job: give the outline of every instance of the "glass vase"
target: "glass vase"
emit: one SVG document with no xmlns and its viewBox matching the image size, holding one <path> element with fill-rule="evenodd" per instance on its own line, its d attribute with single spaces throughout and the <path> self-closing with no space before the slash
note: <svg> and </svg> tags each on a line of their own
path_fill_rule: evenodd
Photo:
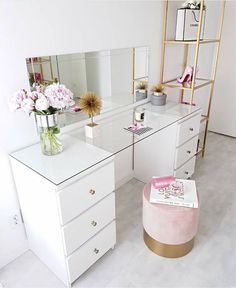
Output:
<svg viewBox="0 0 236 288">
<path fill-rule="evenodd" d="M 37 127 L 38 134 L 39 134 L 42 153 L 49 156 L 58 154 L 62 152 L 63 150 L 63 146 L 60 140 L 60 128 L 58 124 L 58 115 L 56 112 L 55 114 L 47 115 L 41 115 L 35 114 L 35 118 Z"/>
</svg>

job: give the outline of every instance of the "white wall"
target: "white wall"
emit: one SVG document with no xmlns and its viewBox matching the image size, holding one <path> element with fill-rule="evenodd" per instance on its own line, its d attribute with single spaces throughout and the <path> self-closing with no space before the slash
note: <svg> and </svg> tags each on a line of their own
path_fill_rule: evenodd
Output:
<svg viewBox="0 0 236 288">
<path fill-rule="evenodd" d="M 211 117 L 209 129 L 212 131 L 224 134 L 231 136 L 236 137 L 236 106 L 235 77 L 235 73 L 234 69 L 236 66 L 236 34 L 234 30 L 236 26 L 236 1 L 227 1 L 226 6 L 223 30 L 221 45 L 220 50 L 220 54 L 213 97 Z"/>
<path fill-rule="evenodd" d="M 134 78 L 145 78 L 148 76 L 149 66 L 148 68 L 149 60 L 149 52 L 148 47 L 138 47 L 136 48 L 135 49 L 135 69 Z"/>
<path fill-rule="evenodd" d="M 102 51 L 86 53 L 86 59 L 85 57 L 86 65 L 86 72 L 85 70 L 87 81 L 87 91 L 93 91 L 102 98 L 110 97 L 111 95 L 111 66 L 110 51 L 106 50 L 108 51 Z"/>
<path fill-rule="evenodd" d="M 49 1 L 43 0 L 38 1 L 26 0 L 0 0 L 0 33 L 1 37 L 0 52 L 0 105 L 1 109 L 0 118 L 1 123 L 0 144 L 0 163 L 1 179 L 0 202 L 0 268 L 27 249 L 27 244 L 22 226 L 14 230 L 7 224 L 9 215 L 15 212 L 18 206 L 16 194 L 7 157 L 7 153 L 13 150 L 27 145 L 37 140 L 32 120 L 22 113 L 10 113 L 7 106 L 7 98 L 17 89 L 28 86 L 27 71 L 25 63 L 25 57 L 44 55 L 52 55 L 119 48 L 149 45 L 151 57 L 150 70 L 151 85 L 159 79 L 159 73 L 161 49 L 162 17 L 162 2 L 156 1 L 111 1 L 53 0 Z"/>
<path fill-rule="evenodd" d="M 67 88 L 68 88 L 73 92 L 75 100 L 77 96 L 79 96 L 87 91 L 86 67 L 85 57 L 85 53 L 78 53 L 74 54 L 70 54 L 62 55 L 57 56 L 58 62 L 58 66 L 59 82 L 65 84 Z"/>
<path fill-rule="evenodd" d="M 133 65 L 132 58 L 132 50 L 130 47 L 129 49 L 115 50 L 111 51 L 111 92 L 112 102 L 119 104 L 125 103 L 129 103 L 131 104 L 133 100 L 133 95 L 131 99 L 127 96 L 132 94 L 132 86 L 133 82 L 132 75 L 132 63 Z"/>
</svg>

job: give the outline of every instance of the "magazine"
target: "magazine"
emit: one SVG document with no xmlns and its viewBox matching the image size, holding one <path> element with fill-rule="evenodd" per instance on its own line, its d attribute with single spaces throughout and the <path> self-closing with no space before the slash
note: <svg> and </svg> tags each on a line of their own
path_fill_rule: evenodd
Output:
<svg viewBox="0 0 236 288">
<path fill-rule="evenodd" d="M 153 128 L 145 126 L 144 124 L 140 123 L 135 123 L 131 125 L 126 128 L 127 127 L 123 128 L 128 131 L 138 135 L 142 135 L 142 134 L 147 132 L 153 129 Z"/>
<path fill-rule="evenodd" d="M 150 198 L 150 202 L 153 203 L 172 205 L 188 207 L 193 208 L 198 208 L 198 201 L 195 182 L 194 180 L 175 179 L 175 180 L 168 183 L 160 188 L 155 184 L 158 182 L 158 177 L 153 177 L 153 183 L 151 186 Z M 162 177 L 160 177 L 160 182 L 162 179 Z"/>
</svg>

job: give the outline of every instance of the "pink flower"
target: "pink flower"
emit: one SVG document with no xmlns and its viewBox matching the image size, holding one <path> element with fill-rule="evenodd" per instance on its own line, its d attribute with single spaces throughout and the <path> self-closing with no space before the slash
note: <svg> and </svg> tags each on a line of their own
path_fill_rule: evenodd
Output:
<svg viewBox="0 0 236 288">
<path fill-rule="evenodd" d="M 39 93 L 43 93 L 44 89 L 44 86 L 41 84 L 35 83 L 34 82 L 32 86 L 33 90 L 34 91 L 35 91 Z"/>
<path fill-rule="evenodd" d="M 16 101 L 14 101 L 16 100 L 12 98 L 8 101 L 8 105 L 11 112 L 15 112 L 17 110 L 21 108 L 21 104 Z"/>
<path fill-rule="evenodd" d="M 24 90 L 22 89 L 18 91 L 10 98 L 9 103 L 9 107 L 11 111 L 15 111 L 22 108 L 22 104 L 23 100 L 27 98 L 27 92 Z"/>
<path fill-rule="evenodd" d="M 31 91 L 30 98 L 35 101 L 36 100 L 39 98 L 39 94 L 41 94 L 35 91 L 33 91 L 32 93 Z"/>
<path fill-rule="evenodd" d="M 82 110 L 79 106 L 75 106 L 71 108 L 71 111 L 74 112 L 80 112 Z"/>
<path fill-rule="evenodd" d="M 73 99 L 73 93 L 63 85 L 58 83 L 53 83 L 55 84 L 52 84 L 47 87 L 46 88 L 44 92 L 45 95 L 48 99 L 50 103 L 50 106 L 57 109 L 64 109 L 74 105 L 75 103 Z"/>
<path fill-rule="evenodd" d="M 63 85 L 56 83 L 50 85 L 45 88 L 45 86 L 34 83 L 33 86 L 33 91 L 29 94 L 23 89 L 22 89 L 15 93 L 9 101 L 9 106 L 11 111 L 22 110 L 27 113 L 31 113 L 33 111 L 37 112 L 38 111 L 43 111 L 48 110 L 47 113 L 50 113 L 50 109 L 49 111 L 48 108 L 56 108 L 53 110 L 60 110 L 68 108 L 74 105 L 75 103 L 73 99 L 73 93 Z"/>
</svg>

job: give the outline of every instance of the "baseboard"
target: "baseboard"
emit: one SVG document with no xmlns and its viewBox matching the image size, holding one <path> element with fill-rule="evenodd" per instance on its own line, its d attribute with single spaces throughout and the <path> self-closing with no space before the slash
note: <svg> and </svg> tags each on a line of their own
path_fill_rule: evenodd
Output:
<svg viewBox="0 0 236 288">
<path fill-rule="evenodd" d="M 4 268 L 6 266 L 17 259 L 17 258 L 21 256 L 28 251 L 29 251 L 28 242 L 27 240 L 19 246 L 14 249 L 11 250 L 6 256 L 1 258 L 0 265 L 0 269 Z"/>
<path fill-rule="evenodd" d="M 121 186 L 125 184 L 129 181 L 134 178 L 134 172 L 131 173 L 125 177 L 116 181 L 115 185 L 115 189 L 117 189 L 121 187 Z"/>
</svg>

